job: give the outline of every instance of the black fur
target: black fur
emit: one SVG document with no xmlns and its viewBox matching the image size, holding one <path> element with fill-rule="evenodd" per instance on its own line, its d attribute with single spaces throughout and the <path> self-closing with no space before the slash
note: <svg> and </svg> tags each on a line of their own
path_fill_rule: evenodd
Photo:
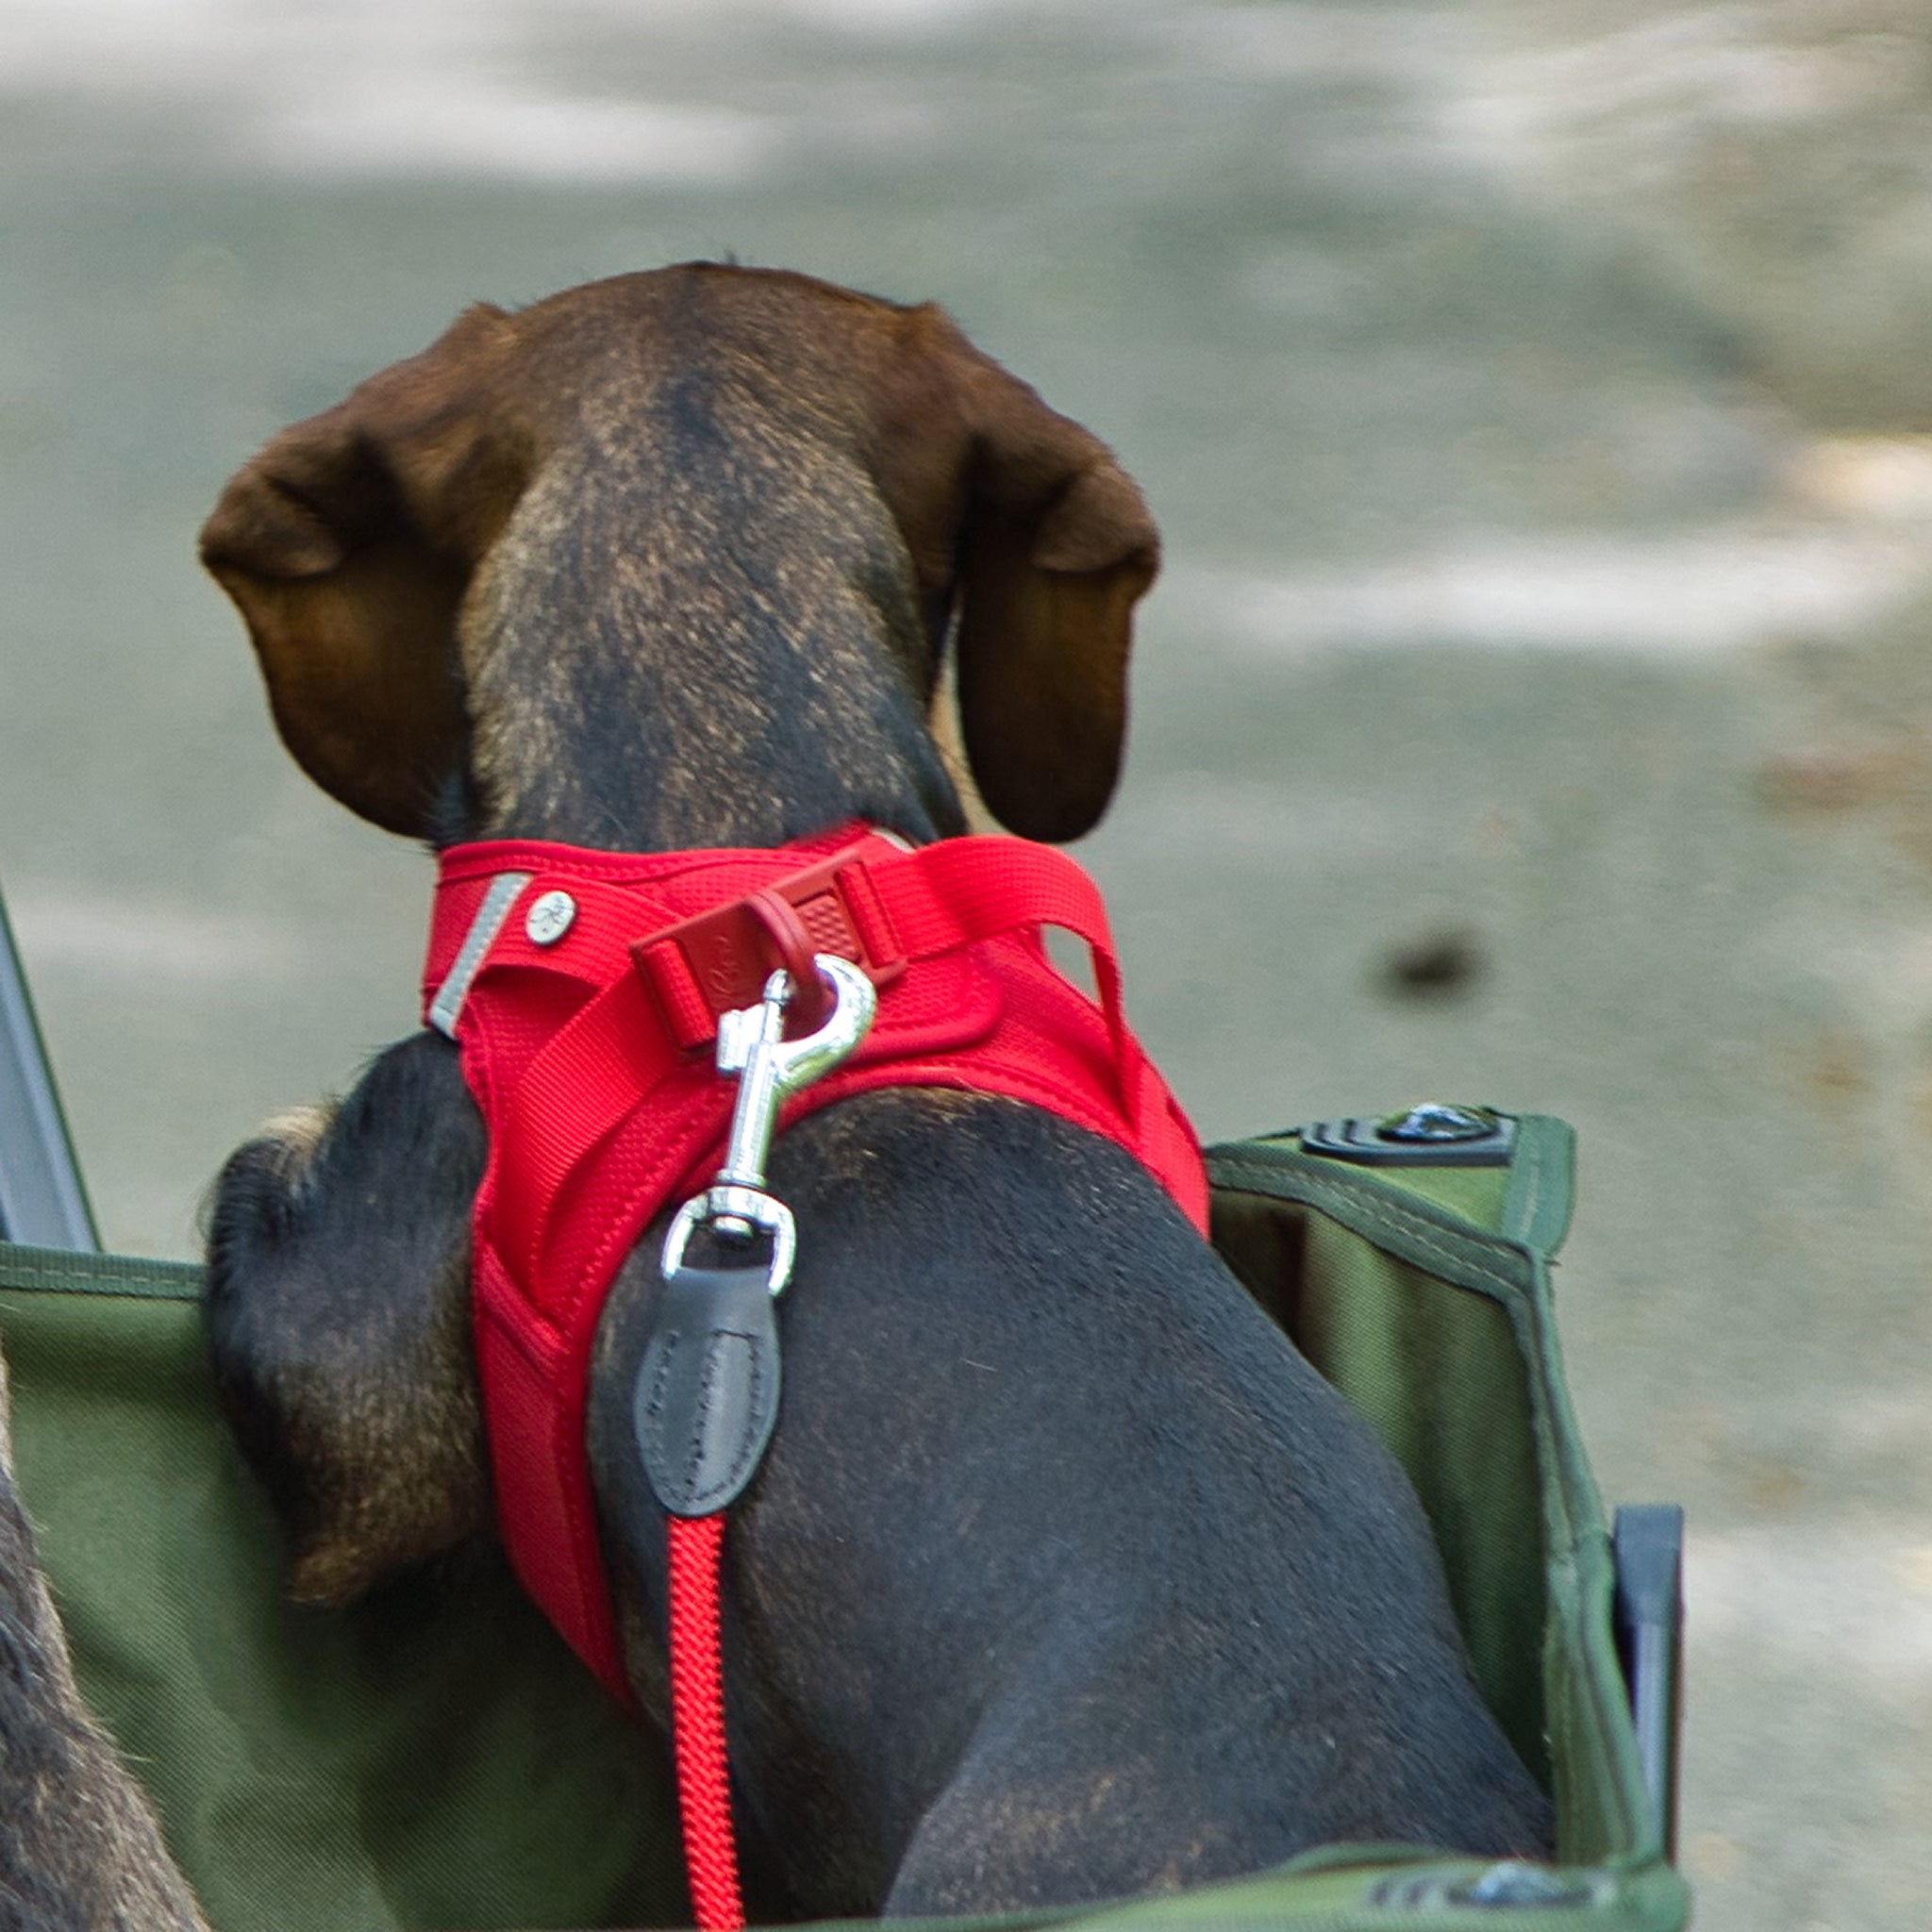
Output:
<svg viewBox="0 0 1932 1932">
<path fill-rule="evenodd" d="M 1537 1843 L 1536 1807 L 1520 1767 L 1483 1718 L 1441 1591 L 1417 1588 L 1436 1558 L 1414 1495 L 1361 1423 L 1226 1276 L 1128 1155 L 1057 1119 L 999 1100 L 880 1094 L 806 1120 L 782 1142 L 773 1178 L 810 1233 L 785 1311 L 787 1414 L 755 1491 L 733 1519 L 733 1728 L 750 1808 L 800 1898 L 847 1910 L 959 1911 L 1127 1893 L 1247 1869 L 1320 1842 L 1395 1839 L 1501 1851 Z M 628 1442 L 627 1395 L 658 1291 L 647 1241 L 614 1291 L 600 1339 L 591 1433 L 611 1541 L 628 1587 L 661 1615 L 661 1531 Z"/>
<path fill-rule="evenodd" d="M 230 1423 L 300 1552 L 291 1584 L 305 1598 L 345 1602 L 396 1564 L 444 1551 L 491 1522 L 491 1505 L 467 1313 L 470 1203 L 482 1177 L 487 1143 L 449 1041 L 426 1030 L 385 1051 L 325 1124 L 308 1159 L 293 1159 L 284 1140 L 250 1141 L 229 1158 L 213 1191 L 208 1224 L 208 1314 L 222 1361 L 245 1361 L 247 1374 L 223 1382 Z M 315 1417 L 326 1416 L 325 1445 L 308 1435 Z"/>
</svg>

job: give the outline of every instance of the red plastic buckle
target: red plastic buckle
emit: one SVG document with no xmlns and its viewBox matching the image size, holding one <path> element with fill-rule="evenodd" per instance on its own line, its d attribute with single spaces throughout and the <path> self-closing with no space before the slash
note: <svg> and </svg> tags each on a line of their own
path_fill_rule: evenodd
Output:
<svg viewBox="0 0 1932 1932">
<path fill-rule="evenodd" d="M 810 951 L 835 954 L 858 964 L 881 991 L 899 976 L 907 963 L 903 951 L 882 956 L 891 926 L 858 861 L 848 857 L 826 860 L 637 942 L 630 948 L 637 967 L 657 996 L 673 1036 L 687 1049 L 711 1040 L 718 1014 L 758 1004 L 770 974 L 780 966 L 797 974 L 797 941 L 801 937 Z M 808 1022 L 811 1000 L 800 1002 L 800 1018 Z"/>
</svg>

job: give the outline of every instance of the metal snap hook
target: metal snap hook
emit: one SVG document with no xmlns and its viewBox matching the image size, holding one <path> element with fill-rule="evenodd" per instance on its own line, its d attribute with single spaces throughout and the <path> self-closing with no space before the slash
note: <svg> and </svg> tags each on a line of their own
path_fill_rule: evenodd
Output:
<svg viewBox="0 0 1932 1932">
<path fill-rule="evenodd" d="M 819 1028 L 795 1041 L 783 1038 L 784 1016 L 792 992 L 791 975 L 782 968 L 769 975 L 758 1006 L 732 1010 L 720 1017 L 715 1062 L 720 1073 L 738 1076 L 739 1086 L 724 1161 L 709 1189 L 683 1205 L 667 1234 L 660 1268 L 667 1278 L 680 1266 L 691 1232 L 701 1224 L 730 1240 L 745 1240 L 761 1231 L 773 1240 L 769 1288 L 775 1296 L 788 1282 L 795 1251 L 795 1227 L 789 1208 L 764 1191 L 765 1168 L 782 1103 L 829 1073 L 855 1050 L 869 1030 L 876 1012 L 877 993 L 864 971 L 837 955 L 818 954 L 811 962 L 833 997 L 831 1011 Z"/>
</svg>

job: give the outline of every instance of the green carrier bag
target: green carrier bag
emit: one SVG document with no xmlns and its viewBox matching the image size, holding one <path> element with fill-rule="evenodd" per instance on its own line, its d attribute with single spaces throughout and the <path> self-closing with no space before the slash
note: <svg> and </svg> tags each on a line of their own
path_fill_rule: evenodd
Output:
<svg viewBox="0 0 1932 1932">
<path fill-rule="evenodd" d="M 17 1469 L 86 1694 L 155 1798 L 171 1844 L 218 1932 L 410 1932 L 680 1924 L 687 1913 L 668 1771 L 653 1740 L 625 1724 L 487 1551 L 425 1569 L 344 1613 L 295 1609 L 280 1600 L 275 1530 L 216 1414 L 203 1357 L 199 1272 L 192 1267 L 0 1244 L 0 1338 L 13 1373 Z M 1612 1544 L 1561 1380 L 1547 1270 L 1569 1220 L 1572 1136 L 1559 1121 L 1501 1117 L 1484 1165 L 1441 1165 L 1350 1123 L 1213 1148 L 1214 1238 L 1236 1273 L 1310 1359 L 1367 1414 L 1406 1466 L 1433 1522 L 1479 1679 L 1508 1735 L 1557 1801 L 1557 1865 L 1488 1864 L 1430 1848 L 1332 1846 L 1254 1878 L 1158 1899 L 998 1920 L 1002 1925 L 1404 1928 L 1668 1932 L 1686 1924 L 1689 1898 L 1667 1856 L 1674 1658 L 1668 1534 L 1646 1597 L 1638 1535 L 1620 1593 Z M 1634 1724 L 1617 1644 L 1620 1596 L 1637 1657 L 1641 1724 Z"/>
</svg>

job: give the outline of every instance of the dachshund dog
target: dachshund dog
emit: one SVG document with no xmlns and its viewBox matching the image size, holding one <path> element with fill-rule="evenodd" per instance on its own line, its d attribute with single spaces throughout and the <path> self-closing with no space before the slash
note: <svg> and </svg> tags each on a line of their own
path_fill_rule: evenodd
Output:
<svg viewBox="0 0 1932 1932">
<path fill-rule="evenodd" d="M 842 1099 L 785 1133 L 771 1175 L 803 1232 L 785 1312 L 786 1407 L 767 1460 L 733 1515 L 724 1624 L 739 1823 L 778 1911 L 820 1915 L 1003 1910 L 1170 1889 L 1259 1869 L 1331 1840 L 1406 1840 L 1501 1856 L 1547 1850 L 1551 1812 L 1474 1688 L 1427 1525 L 1395 1463 L 1249 1298 L 1146 1170 L 1115 1143 L 1015 1100 L 924 1087 Z M 598 282 L 515 312 L 473 308 L 435 344 L 275 440 L 233 479 L 202 534 L 202 557 L 246 618 L 282 738 L 311 777 L 367 819 L 441 848 L 477 838 L 543 839 L 620 853 L 774 845 L 862 820 L 917 847 L 967 831 L 966 812 L 931 724 L 951 651 L 964 760 L 989 811 L 1026 839 L 1065 841 L 1093 824 L 1116 784 L 1132 608 L 1157 573 L 1158 535 L 1139 491 L 1105 446 L 971 346 L 937 307 L 899 307 L 792 275 L 700 263 Z M 489 1141 L 449 1041 L 427 1030 L 382 1053 L 342 1103 L 280 1120 L 228 1160 L 210 1210 L 210 1320 L 223 1399 L 291 1536 L 293 1591 L 330 1603 L 488 1528 L 493 1505 L 471 1325 L 471 1215 Z M 666 1717 L 664 1518 L 642 1472 L 629 1406 L 658 1297 L 661 1217 L 620 1268 L 595 1338 L 587 1451 L 628 1677 L 644 1710 Z"/>
</svg>

